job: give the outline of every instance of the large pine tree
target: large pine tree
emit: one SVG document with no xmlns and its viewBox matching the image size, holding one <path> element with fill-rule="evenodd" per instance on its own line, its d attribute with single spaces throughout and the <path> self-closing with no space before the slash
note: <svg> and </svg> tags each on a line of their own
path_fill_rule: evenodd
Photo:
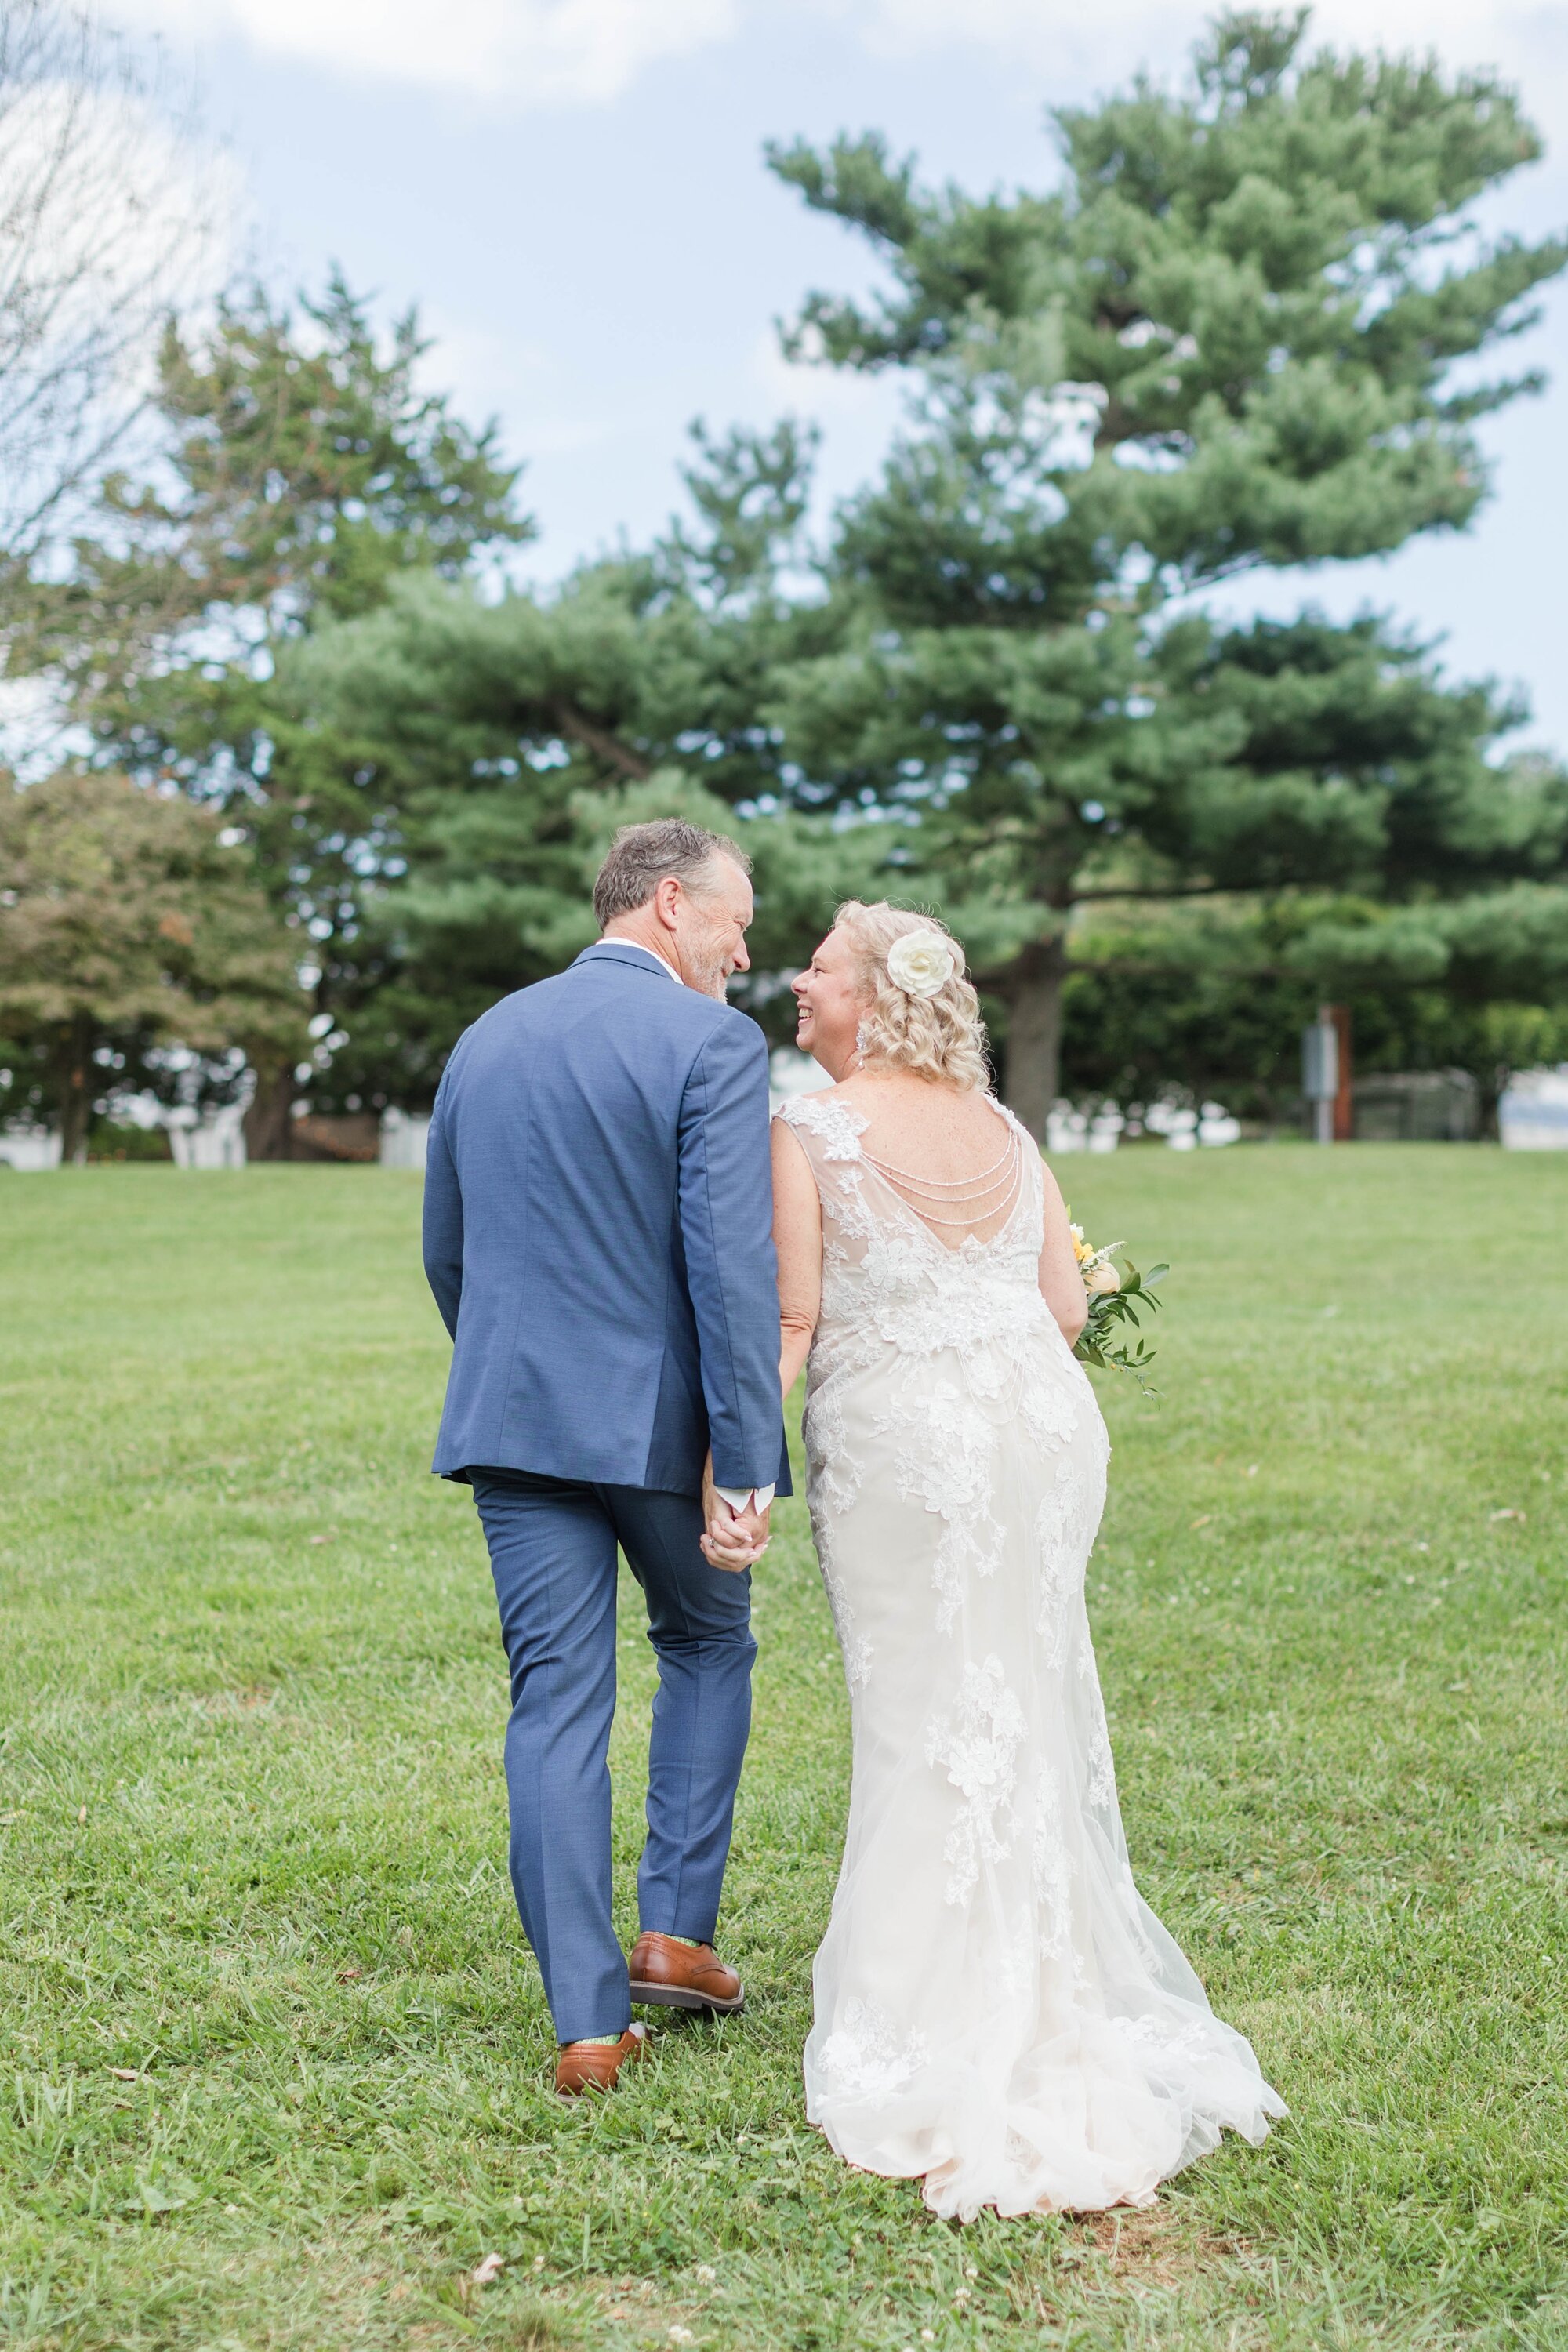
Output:
<svg viewBox="0 0 1568 2352">
<path fill-rule="evenodd" d="M 406 580 L 376 612 L 321 632 L 291 652 L 279 681 L 301 724 L 357 744 L 364 791 L 398 814 L 398 846 L 407 872 L 375 898 L 368 934 L 384 957 L 384 976 L 350 1019 L 334 1080 L 365 1067 L 399 1100 L 427 1100 L 458 1031 L 500 994 L 558 969 L 593 938 L 592 877 L 616 824 L 679 811 L 711 825 L 742 830 L 757 860 L 758 911 L 752 937 L 759 1012 L 787 1005 L 776 972 L 805 961 L 837 898 L 873 886 L 893 835 L 885 825 L 851 829 L 791 803 L 798 783 L 767 709 L 774 680 L 837 643 L 837 612 L 790 593 L 799 567 L 810 442 L 787 424 L 768 434 L 701 435 L 685 478 L 692 513 L 651 547 L 585 565 L 552 591 L 515 588 L 494 601 L 424 576 Z"/>
<path fill-rule="evenodd" d="M 813 205 L 866 236 L 888 268 L 889 290 L 873 305 L 816 295 L 793 332 L 795 352 L 847 368 L 904 370 L 918 393 L 918 419 L 877 484 L 844 512 L 834 555 L 837 642 L 775 685 L 770 711 L 816 795 L 903 810 L 909 887 L 941 900 L 970 936 L 1007 1029 L 1007 1092 L 1037 1132 L 1056 1089 L 1063 982 L 1093 942 L 1093 902 L 1334 888 L 1410 903 L 1402 929 L 1324 916 L 1321 963 L 1398 959 L 1488 931 L 1485 911 L 1447 919 L 1418 909 L 1515 877 L 1545 924 L 1542 888 L 1562 875 L 1566 815 L 1560 778 L 1537 763 L 1498 764 L 1494 739 L 1514 716 L 1481 692 L 1451 692 L 1397 635 L 1375 625 L 1213 628 L 1194 599 L 1250 570 L 1363 557 L 1470 520 L 1487 488 L 1475 425 L 1533 381 L 1453 373 L 1531 322 L 1531 295 L 1568 259 L 1565 243 L 1481 236 L 1476 203 L 1540 150 L 1512 92 L 1488 74 L 1446 75 L 1433 61 L 1307 52 L 1302 12 L 1221 16 L 1177 94 L 1141 80 L 1128 96 L 1054 114 L 1063 173 L 1053 193 L 980 198 L 927 188 L 873 136 L 773 152 L 773 168 Z"/>
</svg>

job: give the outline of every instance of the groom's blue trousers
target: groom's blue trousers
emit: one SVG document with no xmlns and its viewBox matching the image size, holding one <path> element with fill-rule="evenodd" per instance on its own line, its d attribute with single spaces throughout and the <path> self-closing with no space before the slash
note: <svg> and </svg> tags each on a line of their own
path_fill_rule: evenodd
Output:
<svg viewBox="0 0 1568 2352">
<path fill-rule="evenodd" d="M 699 1501 L 679 1494 L 474 1468 L 468 1473 L 490 1553 L 513 1701 L 504 1746 L 510 1819 L 510 1869 L 522 1926 L 538 1960 L 557 2037 L 562 2042 L 623 2032 L 630 2018 L 627 1967 L 612 1919 L 609 1738 L 616 1698 L 616 1605 L 619 1546 L 642 1588 L 659 1674 L 650 1736 L 646 1843 L 638 1872 L 639 1927 L 705 1942 L 712 1941 L 751 1713 L 750 1575 L 712 1569 L 698 1547 L 704 1525 Z"/>
</svg>

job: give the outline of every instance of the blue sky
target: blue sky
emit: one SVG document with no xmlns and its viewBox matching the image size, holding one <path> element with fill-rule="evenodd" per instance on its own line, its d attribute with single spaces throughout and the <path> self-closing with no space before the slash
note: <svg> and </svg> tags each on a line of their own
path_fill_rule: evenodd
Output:
<svg viewBox="0 0 1568 2352">
<path fill-rule="evenodd" d="M 542 532 L 524 568 L 545 578 L 626 533 L 637 540 L 660 526 L 679 498 L 675 467 L 689 420 L 767 422 L 787 409 L 822 422 L 824 499 L 866 478 L 899 422 L 899 390 L 785 366 L 773 328 L 809 287 L 867 285 L 870 263 L 846 234 L 811 215 L 763 169 L 763 140 L 878 126 L 931 175 L 977 188 L 1045 182 L 1054 168 L 1043 110 L 1122 84 L 1141 63 L 1173 74 L 1204 14 L 1118 0 L 1088 10 L 1056 0 L 121 0 L 121 14 L 199 61 L 214 126 L 227 135 L 248 191 L 257 250 L 271 273 L 318 283 L 332 259 L 389 310 L 416 299 L 437 342 L 428 371 L 472 415 L 497 413 Z M 1232 593 L 1231 607 L 1289 611 L 1308 597 L 1342 614 L 1370 603 L 1441 635 L 1452 670 L 1521 684 L 1537 713 L 1529 737 L 1568 753 L 1568 661 L 1563 643 L 1560 543 L 1568 522 L 1568 299 L 1557 293 L 1545 326 L 1508 357 L 1548 367 L 1553 388 L 1488 426 L 1498 494 L 1471 534 L 1411 548 L 1387 562 L 1276 579 Z M 1454 64 L 1497 62 L 1521 83 L 1552 152 L 1503 194 L 1497 217 L 1532 235 L 1568 220 L 1568 8 L 1484 6 L 1476 0 L 1328 0 L 1315 22 L 1333 40 L 1437 47 Z"/>
</svg>

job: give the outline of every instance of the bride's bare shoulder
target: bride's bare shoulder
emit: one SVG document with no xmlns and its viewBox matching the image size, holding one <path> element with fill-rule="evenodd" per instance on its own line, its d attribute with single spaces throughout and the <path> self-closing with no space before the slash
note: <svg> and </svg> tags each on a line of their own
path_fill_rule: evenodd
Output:
<svg viewBox="0 0 1568 2352">
<path fill-rule="evenodd" d="M 913 1125 L 923 1131 L 931 1129 L 933 1122 L 951 1132 L 990 1126 L 1003 1112 L 992 1095 L 921 1074 L 900 1070 L 854 1075 L 832 1090 L 832 1096 L 874 1124 Z"/>
</svg>

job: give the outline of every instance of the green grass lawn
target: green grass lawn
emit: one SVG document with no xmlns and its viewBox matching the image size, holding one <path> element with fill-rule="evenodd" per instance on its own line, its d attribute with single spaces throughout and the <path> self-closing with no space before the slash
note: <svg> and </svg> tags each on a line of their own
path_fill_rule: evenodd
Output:
<svg viewBox="0 0 1568 2352">
<path fill-rule="evenodd" d="M 1163 1410 L 1100 1383 L 1113 1423 L 1112 1497 L 1089 1592 L 1139 1879 L 1292 2107 L 1264 2150 L 1230 2143 L 1139 2216 L 948 2226 L 924 2215 L 915 2188 L 848 2174 L 804 2123 L 798 2060 L 847 1794 L 844 1686 L 798 1502 L 784 1507 L 758 1585 L 757 1724 L 741 1801 L 723 1935 L 752 1994 L 743 2020 L 655 2025 L 653 2062 L 614 2099 L 563 2106 L 549 2094 L 550 2028 L 505 1883 L 500 1740 L 507 1695 L 484 1554 L 467 1495 L 426 1475 L 447 1352 L 416 1265 L 417 1181 L 374 1170 L 0 1171 L 0 1391 L 6 1500 L 0 1538 L 0 2341 L 35 2347 L 1568 2347 L 1568 1852 L 1563 1544 L 1568 1528 L 1568 1162 L 1467 1148 L 1273 1148 L 1066 1163 L 1090 1234 L 1175 1262 L 1160 1336 Z M 616 1751 L 618 1867 L 626 1937 L 652 1673 L 628 1578 Z M 491 2252 L 506 2267 L 481 2289 L 468 2275 Z"/>
</svg>

